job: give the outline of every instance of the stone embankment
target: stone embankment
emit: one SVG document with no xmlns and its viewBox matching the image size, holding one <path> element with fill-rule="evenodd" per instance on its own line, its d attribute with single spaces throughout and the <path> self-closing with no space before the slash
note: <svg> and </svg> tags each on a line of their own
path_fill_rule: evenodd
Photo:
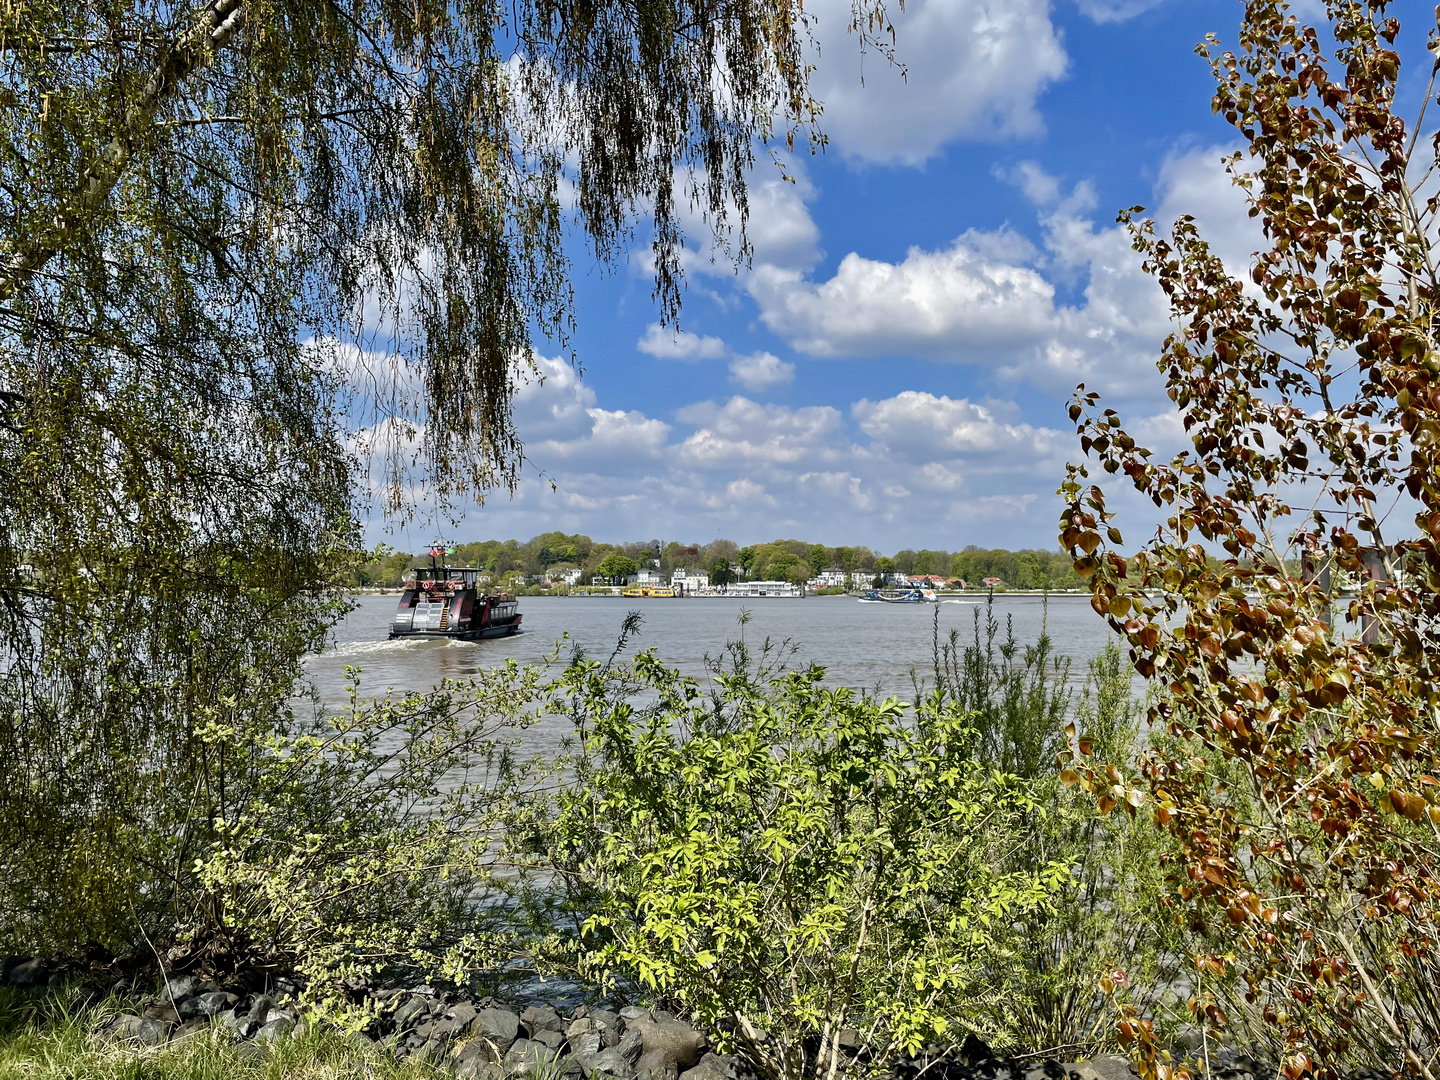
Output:
<svg viewBox="0 0 1440 1080">
<path fill-rule="evenodd" d="M 548 1003 L 517 1007 L 488 998 L 471 999 L 422 988 L 366 990 L 382 1015 L 356 1039 L 403 1059 L 418 1059 L 463 1080 L 754 1080 L 744 1059 L 716 1053 L 703 1032 L 666 1012 L 631 1006 L 617 1010 L 581 1005 L 563 1012 Z M 248 1053 L 260 1055 L 276 1042 L 304 1032 L 306 1022 L 297 1006 L 298 986 L 285 978 L 270 979 L 260 989 L 221 984 L 174 972 L 154 988 L 142 973 L 90 981 L 90 1001 L 113 995 L 128 1009 L 112 1021 L 105 1034 L 151 1047 L 213 1028 L 225 1033 Z M 1075 1063 L 1035 1057 L 998 1059 L 982 1041 L 970 1036 L 963 1045 L 895 1063 L 890 1072 L 895 1080 L 1133 1080 L 1125 1058 L 1108 1054 Z M 10 956 L 3 963 L 3 981 L 10 986 L 40 992 L 58 992 L 88 983 L 82 972 L 65 963 Z M 1260 1080 L 1259 1066 L 1240 1062 L 1214 1071 L 1215 1080 Z"/>
</svg>

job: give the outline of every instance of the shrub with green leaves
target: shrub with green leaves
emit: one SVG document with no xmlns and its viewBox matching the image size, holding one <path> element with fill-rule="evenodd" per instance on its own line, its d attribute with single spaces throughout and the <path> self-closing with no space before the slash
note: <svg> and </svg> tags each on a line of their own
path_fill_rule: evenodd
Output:
<svg viewBox="0 0 1440 1080">
<path fill-rule="evenodd" d="M 337 1020 L 362 1021 L 366 1013 L 349 1009 L 344 983 L 400 974 L 464 981 L 506 965 L 519 945 L 509 910 L 509 886 L 496 875 L 508 835 L 524 835 L 539 798 L 532 776 L 544 764 L 517 756 L 519 732 L 536 719 L 548 668 L 509 663 L 464 680 L 448 680 L 428 693 L 361 701 L 354 671 L 349 708 L 304 724 L 293 719 L 268 733 L 246 736 L 245 767 L 210 826 L 210 842 L 185 879 L 195 904 L 191 935 L 226 949 L 237 961 L 277 965 L 307 980 L 309 1004 Z M 203 736 L 235 754 L 238 731 L 217 722 Z"/>
<path fill-rule="evenodd" d="M 557 801 L 555 865 L 572 910 L 583 920 L 572 944 L 582 973 L 624 985 L 709 1026 L 723 1045 L 742 1049 L 767 1078 L 817 1077 L 888 1062 L 930 1040 L 958 1040 L 999 1011 L 1009 988 L 985 982 L 986 957 L 1006 948 L 1013 922 L 1044 907 L 1070 873 L 1062 862 L 1014 871 L 1023 818 L 1044 812 L 1024 783 L 980 764 L 974 754 L 975 734 L 962 710 L 933 696 L 912 712 L 900 702 L 822 686 L 822 669 L 767 670 L 768 646 L 754 675 L 742 646 L 732 646 L 732 664 L 709 693 L 646 653 L 621 666 L 577 659 L 556 683 L 554 703 L 575 721 L 580 745 L 571 765 L 577 781 Z"/>
</svg>

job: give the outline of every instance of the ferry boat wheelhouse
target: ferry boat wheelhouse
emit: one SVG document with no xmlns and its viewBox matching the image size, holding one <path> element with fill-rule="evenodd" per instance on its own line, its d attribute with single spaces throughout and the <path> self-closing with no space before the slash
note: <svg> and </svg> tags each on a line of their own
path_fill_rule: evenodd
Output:
<svg viewBox="0 0 1440 1080">
<path fill-rule="evenodd" d="M 515 596 L 507 593 L 490 594 L 482 592 L 479 585 L 479 569 L 474 567 L 446 567 L 443 562 L 448 549 L 437 545 L 430 549 L 431 566 L 415 568 L 413 577 L 406 582 L 389 634 L 390 638 L 442 638 L 469 640 L 507 636 L 520 631 L 522 619 Z"/>
</svg>

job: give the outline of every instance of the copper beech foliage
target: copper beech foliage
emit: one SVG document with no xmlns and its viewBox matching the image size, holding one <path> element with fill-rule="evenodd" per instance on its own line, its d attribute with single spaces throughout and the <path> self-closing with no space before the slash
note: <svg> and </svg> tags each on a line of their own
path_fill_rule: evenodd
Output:
<svg viewBox="0 0 1440 1080">
<path fill-rule="evenodd" d="M 1185 217 L 1163 238 L 1137 208 L 1121 215 L 1145 264 L 1169 297 L 1175 326 L 1158 364 L 1194 446 L 1167 460 L 1136 444 L 1118 414 L 1081 386 L 1071 410 L 1087 458 L 1067 475 L 1061 540 L 1092 589 L 1092 604 L 1128 642 L 1135 670 L 1162 688 L 1150 713 L 1152 737 L 1131 764 L 1095 763 L 1084 738 L 1064 779 L 1095 790 L 1103 808 L 1148 814 L 1178 841 L 1172 905 L 1194 934 L 1193 1010 L 1209 1034 L 1228 1028 L 1242 1046 L 1268 1043 L 1286 1077 L 1334 1077 L 1356 1063 L 1434 1079 L 1440 1042 L 1440 925 L 1440 638 L 1440 348 L 1436 339 L 1439 134 L 1395 114 L 1401 26 L 1388 2 L 1326 2 L 1327 23 L 1307 27 L 1276 0 L 1249 0 L 1236 49 L 1226 52 L 1212 36 L 1198 48 L 1215 74 L 1214 108 L 1249 145 L 1228 164 L 1266 238 L 1245 279 L 1234 276 Z M 1162 526 L 1129 556 L 1095 470 L 1123 478 L 1161 511 Z M 1153 1078 L 1185 1075 L 1184 1064 L 1170 1061 L 1148 1019 L 1130 1014 L 1120 1030 Z M 1440 56 L 1433 22 L 1426 48 Z"/>
</svg>

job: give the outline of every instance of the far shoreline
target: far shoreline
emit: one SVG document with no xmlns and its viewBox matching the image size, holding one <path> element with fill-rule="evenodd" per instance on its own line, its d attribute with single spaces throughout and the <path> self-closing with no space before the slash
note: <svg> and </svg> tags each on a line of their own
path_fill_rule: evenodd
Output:
<svg viewBox="0 0 1440 1080">
<path fill-rule="evenodd" d="M 808 599 L 857 599 L 861 594 L 853 593 L 818 595 L 807 595 L 800 597 L 775 597 L 714 595 L 670 597 L 627 597 L 616 594 L 569 594 L 548 592 L 537 594 L 517 593 L 521 599 L 553 598 L 558 599 L 627 599 L 631 600 L 712 599 L 779 600 Z M 1015 589 L 994 590 L 993 595 L 997 598 L 1012 596 L 1058 597 L 1065 596 L 1085 597 L 1090 595 L 1088 591 L 1075 589 Z M 355 587 L 342 590 L 345 596 L 371 596 L 398 597 L 403 595 L 404 590 L 396 588 Z M 969 598 L 983 599 L 993 594 L 989 591 L 968 590 L 937 592 L 937 597 L 942 600 Z"/>
</svg>

